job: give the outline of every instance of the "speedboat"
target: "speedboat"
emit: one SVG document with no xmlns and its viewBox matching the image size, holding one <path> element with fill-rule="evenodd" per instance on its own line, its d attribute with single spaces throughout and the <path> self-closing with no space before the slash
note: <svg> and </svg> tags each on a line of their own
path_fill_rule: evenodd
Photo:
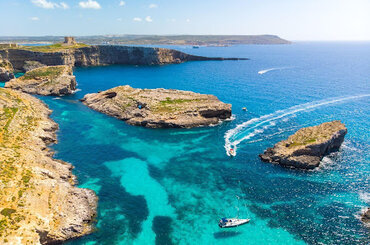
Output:
<svg viewBox="0 0 370 245">
<path fill-rule="evenodd" d="M 236 156 L 236 152 L 235 151 L 232 147 L 229 151 L 229 156 L 234 157 Z"/>
<path fill-rule="evenodd" d="M 230 228 L 235 227 L 246 224 L 250 221 L 250 219 L 246 219 L 230 218 L 223 218 L 221 219 L 220 219 L 218 224 L 220 228 Z"/>
</svg>

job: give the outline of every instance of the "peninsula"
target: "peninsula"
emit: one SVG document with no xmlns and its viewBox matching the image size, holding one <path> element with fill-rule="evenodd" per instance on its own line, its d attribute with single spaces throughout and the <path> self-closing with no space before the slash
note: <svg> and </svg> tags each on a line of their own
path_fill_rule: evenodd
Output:
<svg viewBox="0 0 370 245">
<path fill-rule="evenodd" d="M 220 102 L 216 96 L 200 94 L 194 92 L 168 89 L 135 89 L 127 85 L 113 88 L 99 93 L 89 94 L 85 95 L 82 102 L 89 107 L 95 110 L 117 118 L 126 121 L 128 124 L 153 128 L 189 128 L 201 126 L 206 126 L 219 123 L 220 121 L 231 117 L 231 105 Z"/>
<path fill-rule="evenodd" d="M 89 45 L 77 43 L 67 44 L 60 43 L 56 44 L 43 46 L 6 46 L 0 49 L 0 56 L 5 60 L 11 64 L 14 70 L 23 72 L 26 71 L 30 61 L 35 62 L 40 65 L 53 66 L 61 65 L 76 66 L 97 66 L 118 64 L 133 65 L 152 65 L 175 64 L 190 61 L 204 61 L 213 60 L 217 61 L 230 60 L 248 60 L 245 58 L 236 58 L 208 57 L 191 55 L 172 49 L 145 47 L 122 46 L 116 45 Z"/>
<path fill-rule="evenodd" d="M 319 166 L 323 157 L 333 151 L 337 151 L 340 147 L 344 140 L 347 130 L 344 124 L 339 121 L 334 121 L 321 124 L 317 126 L 302 128 L 292 135 L 289 138 L 278 143 L 273 147 L 267 149 L 264 153 L 259 155 L 262 161 L 278 164 L 288 167 L 304 169 L 313 169 Z"/>
<path fill-rule="evenodd" d="M 46 146 L 51 143 L 56 143 L 56 132 L 58 125 L 49 118 L 51 111 L 39 100 L 27 94 L 15 90 L 0 88 L 0 208 L 0 244 L 55 244 L 93 232 L 93 222 L 96 215 L 97 199 L 94 191 L 75 187 L 75 176 L 71 173 L 72 168 L 71 164 L 52 158 L 53 152 Z"/>
</svg>

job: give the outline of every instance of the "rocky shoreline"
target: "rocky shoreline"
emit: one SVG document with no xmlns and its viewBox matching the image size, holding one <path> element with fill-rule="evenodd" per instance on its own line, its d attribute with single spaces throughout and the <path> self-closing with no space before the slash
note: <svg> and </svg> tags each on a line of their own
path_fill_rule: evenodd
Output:
<svg viewBox="0 0 370 245">
<path fill-rule="evenodd" d="M 153 128 L 189 128 L 216 124 L 231 117 L 231 105 L 219 101 L 218 98 L 212 95 L 207 95 L 186 91 L 167 89 L 135 89 L 127 85 L 113 88 L 99 93 L 87 94 L 81 101 L 86 105 L 95 110 L 127 122 L 128 124 Z"/>
<path fill-rule="evenodd" d="M 227 60 L 248 60 L 244 58 L 235 58 L 207 57 L 191 55 L 176 50 L 163 48 L 140 47 L 136 47 L 113 45 L 103 45 L 87 46 L 76 48 L 66 46 L 65 49 L 46 49 L 42 51 L 34 51 L 19 47 L 15 48 L 0 49 L 0 55 L 11 63 L 16 70 L 24 72 L 29 64 L 27 62 L 34 62 L 34 64 L 50 66 L 62 65 L 77 66 L 96 66 L 117 64 L 136 65 L 154 65 L 173 64 L 191 61 L 203 61 L 214 60 L 218 61 Z"/>
<path fill-rule="evenodd" d="M 39 100 L 27 94 L 9 89 L 0 88 L 0 160 L 2 164 L 0 170 L 0 243 L 17 244 L 55 244 L 93 232 L 97 205 L 97 197 L 94 191 L 75 187 L 76 177 L 71 173 L 72 165 L 52 158 L 53 153 L 46 145 L 56 142 L 56 132 L 58 125 L 49 118 L 51 111 Z"/>
<path fill-rule="evenodd" d="M 370 207 L 368 207 L 361 215 L 361 221 L 366 225 L 370 227 Z"/>
<path fill-rule="evenodd" d="M 323 157 L 333 151 L 337 151 L 340 147 L 344 140 L 347 130 L 344 124 L 339 121 L 334 121 L 321 124 L 317 126 L 302 128 L 292 135 L 289 138 L 278 143 L 273 147 L 267 149 L 264 153 L 259 155 L 262 161 L 278 164 L 287 167 L 303 169 L 313 169 L 319 166 Z"/>
<path fill-rule="evenodd" d="M 71 94 L 76 90 L 76 85 L 77 85 L 75 77 L 73 74 L 72 67 L 64 65 L 58 66 L 47 66 L 34 69 L 27 72 L 22 76 L 11 80 L 5 84 L 5 88 L 10 88 L 22 91 L 28 93 L 32 94 L 45 95 L 52 95 L 59 96 Z"/>
</svg>

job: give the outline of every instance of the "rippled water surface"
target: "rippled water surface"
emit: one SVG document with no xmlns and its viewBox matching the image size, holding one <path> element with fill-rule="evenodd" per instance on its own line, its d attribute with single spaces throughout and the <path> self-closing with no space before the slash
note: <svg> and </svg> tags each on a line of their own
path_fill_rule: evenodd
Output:
<svg viewBox="0 0 370 245">
<path fill-rule="evenodd" d="M 369 162 L 370 64 L 370 43 L 298 43 L 291 45 L 258 45 L 192 49 L 188 47 L 174 47 L 182 51 L 206 56 L 249 57 L 249 61 L 224 61 L 190 62 L 182 64 L 158 66 L 113 66 L 86 68 L 76 68 L 75 73 L 80 90 L 75 95 L 61 98 L 41 97 L 53 110 L 52 118 L 61 126 L 58 136 L 59 143 L 53 146 L 56 151 L 56 157 L 72 163 L 75 167 L 74 172 L 79 178 L 79 186 L 94 189 L 99 197 L 99 212 L 96 232 L 81 239 L 75 240 L 70 244 L 320 244 L 369 244 L 369 233 L 359 220 L 358 215 L 362 208 L 369 205 L 369 184 L 370 166 Z M 192 129 L 162 129 L 156 130 L 130 126 L 121 121 L 93 111 L 81 104 L 78 100 L 85 94 L 127 84 L 139 88 L 171 88 L 213 94 L 223 101 L 232 104 L 235 120 L 217 126 Z M 340 152 L 324 158 L 323 168 L 308 172 L 286 169 L 259 161 L 258 154 L 303 127 L 315 125 L 335 119 L 340 120 L 348 126 L 348 134 Z M 237 217 L 251 218 L 249 225 L 222 231 L 216 224 L 220 217 Z M 229 158 L 225 152 L 225 147 L 237 144 L 237 157 Z"/>
</svg>

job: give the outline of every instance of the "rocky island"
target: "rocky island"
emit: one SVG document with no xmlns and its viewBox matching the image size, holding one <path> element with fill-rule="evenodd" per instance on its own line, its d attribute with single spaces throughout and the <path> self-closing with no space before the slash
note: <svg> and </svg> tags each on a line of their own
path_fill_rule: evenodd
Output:
<svg viewBox="0 0 370 245">
<path fill-rule="evenodd" d="M 84 235 L 93 231 L 93 222 L 96 215 L 97 199 L 94 191 L 75 187 L 75 177 L 71 172 L 72 166 L 68 163 L 52 158 L 53 152 L 47 148 L 47 144 L 56 143 L 56 137 L 55 132 L 59 126 L 49 118 L 50 111 L 40 100 L 21 92 L 8 89 L 0 88 L 0 218 L 0 244 L 53 244 Z"/>
<path fill-rule="evenodd" d="M 31 70 L 27 72 L 22 76 L 11 80 L 5 84 L 5 87 L 23 91 L 24 92 L 32 94 L 45 95 L 55 95 L 59 96 L 73 93 L 76 88 L 76 80 L 73 74 L 71 66 L 62 65 L 58 66 L 50 66 L 42 67 Z"/>
<path fill-rule="evenodd" d="M 278 143 L 273 147 L 267 149 L 264 153 L 259 155 L 262 161 L 278 164 L 288 167 L 304 169 L 313 169 L 319 166 L 323 157 L 333 151 L 338 150 L 344 140 L 347 130 L 344 124 L 339 121 L 333 121 L 321 124 L 317 126 L 302 128 L 292 135 L 289 138 Z"/>
<path fill-rule="evenodd" d="M 206 126 L 219 123 L 220 121 L 231 117 L 231 105 L 220 102 L 216 96 L 200 94 L 194 92 L 169 89 L 136 89 L 127 85 L 113 88 L 102 92 L 91 94 L 87 94 L 81 101 L 86 105 L 95 110 L 117 118 L 126 121 L 128 124 L 153 128 L 188 128 L 202 126 Z"/>
</svg>

